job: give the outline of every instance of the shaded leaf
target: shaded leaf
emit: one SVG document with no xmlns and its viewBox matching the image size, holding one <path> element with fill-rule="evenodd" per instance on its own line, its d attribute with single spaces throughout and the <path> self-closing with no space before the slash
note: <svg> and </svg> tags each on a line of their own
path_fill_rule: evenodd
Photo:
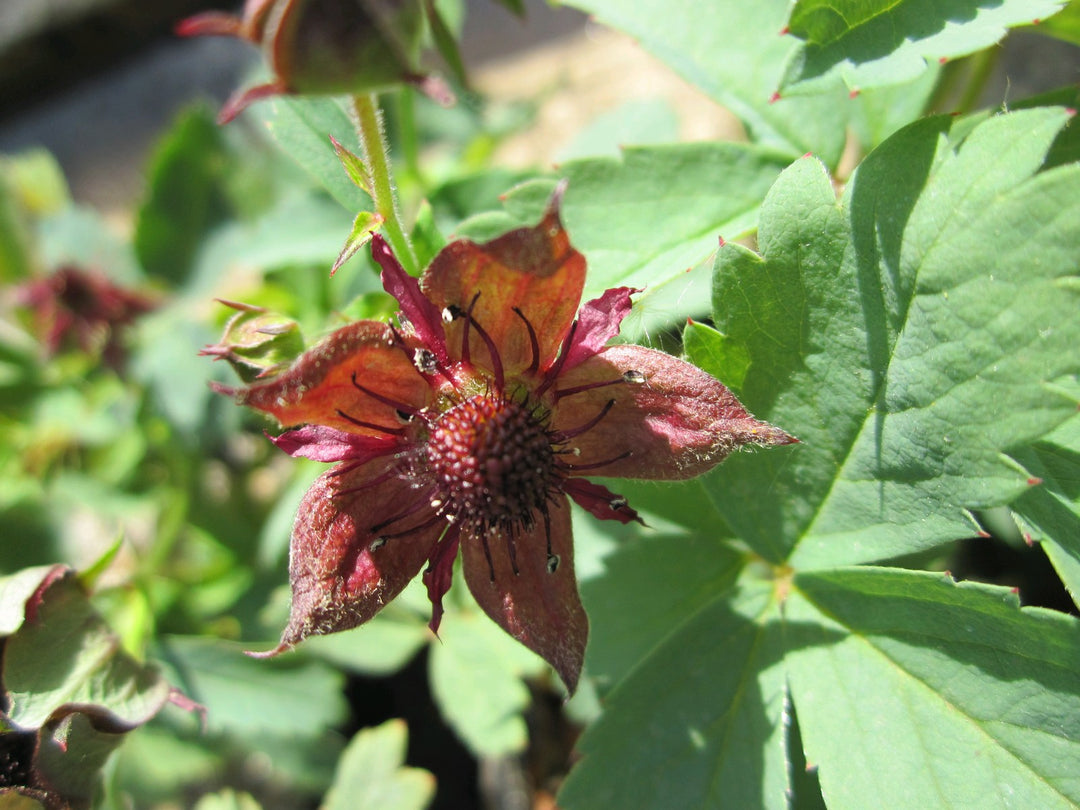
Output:
<svg viewBox="0 0 1080 810">
<path fill-rule="evenodd" d="M 377 727 L 364 729 L 356 734 L 339 760 L 334 781 L 322 804 L 322 810 L 382 810 L 387 807 L 396 810 L 422 810 L 430 804 L 435 792 L 435 779 L 425 770 L 404 766 L 406 752 L 407 730 L 402 720 L 390 720 Z"/>
<path fill-rule="evenodd" d="M 1076 604 L 1080 605 L 1080 418 L 1075 417 L 1033 445 L 1011 455 L 1040 480 L 1040 484 L 1028 490 L 1012 506 L 1028 538 L 1039 541 Z"/>
<path fill-rule="evenodd" d="M 838 77 L 849 87 L 861 89 L 904 82 L 916 78 L 931 63 L 967 55 L 997 43 L 1010 27 L 1027 24 L 1055 15 L 1064 0 L 949 0 L 945 2 L 895 2 L 891 0 L 798 0 L 793 7 L 788 25 L 791 34 L 805 41 L 789 62 L 782 85 L 783 92 L 815 92 L 832 87 Z"/>
<path fill-rule="evenodd" d="M 778 605 L 768 584 L 745 577 L 740 584 L 714 593 L 714 598 L 697 609 L 608 695 L 605 713 L 589 728 L 579 745 L 584 758 L 570 774 L 559 796 L 559 805 L 569 810 L 603 807 L 636 808 L 728 806 L 735 807 L 785 807 L 788 785 L 784 733 L 785 690 Z"/>
</svg>

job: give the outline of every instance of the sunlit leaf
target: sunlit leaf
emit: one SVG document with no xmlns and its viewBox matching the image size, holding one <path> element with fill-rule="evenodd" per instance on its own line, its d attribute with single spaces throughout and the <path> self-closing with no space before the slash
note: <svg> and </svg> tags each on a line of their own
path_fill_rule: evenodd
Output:
<svg viewBox="0 0 1080 810">
<path fill-rule="evenodd" d="M 428 806 L 435 793 L 435 782 L 430 773 L 421 769 L 404 767 L 407 733 L 404 721 L 390 720 L 380 726 L 361 730 L 352 740 L 339 760 L 334 781 L 322 805 L 322 810 L 382 810 L 387 807 L 399 810 L 421 810 Z"/>
<path fill-rule="evenodd" d="M 783 82 L 783 92 L 812 91 L 830 87 L 838 76 L 852 89 L 900 83 L 916 78 L 931 63 L 967 55 L 997 43 L 1010 27 L 1045 19 L 1060 10 L 1063 0 L 951 0 L 947 2 L 898 3 L 893 0 L 798 0 L 793 6 L 788 26 L 791 34 L 804 41 L 789 63 Z"/>
</svg>

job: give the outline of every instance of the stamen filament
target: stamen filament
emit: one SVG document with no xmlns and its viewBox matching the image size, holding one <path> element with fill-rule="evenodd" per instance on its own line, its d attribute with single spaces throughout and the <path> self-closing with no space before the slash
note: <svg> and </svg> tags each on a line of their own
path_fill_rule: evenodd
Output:
<svg viewBox="0 0 1080 810">
<path fill-rule="evenodd" d="M 593 470 L 609 465 L 629 457 L 633 454 L 629 450 L 619 455 L 601 462 L 596 462 L 587 464 L 579 465 L 568 464 L 564 462 L 560 462 L 565 468 L 574 472 Z"/>
<path fill-rule="evenodd" d="M 610 380 L 585 384 L 564 389 L 557 389 L 553 392 L 556 398 L 559 399 L 586 391 L 615 384 L 621 384 L 626 382 L 625 378 L 621 376 Z"/>
<path fill-rule="evenodd" d="M 358 427 L 379 431 L 394 436 L 400 436 L 404 434 L 404 428 L 391 428 L 357 419 L 350 416 L 340 409 L 335 409 L 338 415 Z"/>
<path fill-rule="evenodd" d="M 529 321 L 518 307 L 513 307 L 513 311 L 522 321 L 527 329 L 531 347 L 532 357 L 531 363 L 526 370 L 526 373 L 534 373 L 539 370 L 540 355 L 540 351 L 538 339 L 534 329 Z"/>
<path fill-rule="evenodd" d="M 617 401 L 613 398 L 607 402 L 599 413 L 587 422 L 577 428 L 566 431 L 560 431 L 552 435 L 553 440 L 557 443 L 562 443 L 586 432 L 596 426 L 610 411 Z"/>
<path fill-rule="evenodd" d="M 355 388 L 380 402 L 389 406 L 400 412 L 415 416 L 420 413 L 420 410 L 412 406 L 382 395 L 360 384 L 357 380 L 357 373 L 354 371 L 351 376 L 352 383 Z"/>
<path fill-rule="evenodd" d="M 369 530 L 374 534 L 381 534 L 381 530 L 394 523 L 417 512 L 421 504 L 429 502 L 433 492 L 432 488 L 424 491 L 421 497 L 414 501 L 407 507 L 395 515 L 372 526 Z M 425 527 L 440 516 L 436 513 L 431 520 L 425 521 L 419 528 Z M 411 529 L 404 532 L 400 532 L 390 535 L 382 535 L 388 537 L 400 536 L 416 529 Z"/>
<path fill-rule="evenodd" d="M 540 397 L 555 381 L 558 377 L 565 362 L 571 345 L 578 326 L 578 320 L 572 321 L 572 323 L 565 339 L 559 355 L 555 362 L 546 372 L 544 379 L 534 392 L 534 397 Z"/>
</svg>

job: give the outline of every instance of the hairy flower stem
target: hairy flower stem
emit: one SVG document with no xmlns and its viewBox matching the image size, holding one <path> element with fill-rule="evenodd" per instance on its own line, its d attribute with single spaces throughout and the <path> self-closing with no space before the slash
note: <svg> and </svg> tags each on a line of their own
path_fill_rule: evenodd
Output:
<svg viewBox="0 0 1080 810">
<path fill-rule="evenodd" d="M 364 162 L 368 175 L 370 189 L 376 212 L 383 217 L 386 238 L 400 261 L 410 275 L 415 276 L 419 274 L 418 262 L 402 225 L 390 172 L 390 163 L 382 126 L 382 119 L 376 94 L 359 94 L 352 97 L 351 104 L 354 122 L 362 145 Z"/>
</svg>

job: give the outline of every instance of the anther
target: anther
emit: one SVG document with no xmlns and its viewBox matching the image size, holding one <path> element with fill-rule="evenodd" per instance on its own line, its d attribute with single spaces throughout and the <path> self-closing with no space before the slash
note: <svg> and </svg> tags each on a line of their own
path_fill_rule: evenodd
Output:
<svg viewBox="0 0 1080 810">
<path fill-rule="evenodd" d="M 642 384 L 646 382 L 646 378 L 644 374 L 637 370 L 628 370 L 622 374 L 623 381 L 629 384 Z"/>
<path fill-rule="evenodd" d="M 389 540 L 385 537 L 379 536 L 381 537 L 377 537 L 369 544 L 368 549 L 369 552 L 374 552 L 383 547 Z"/>
<path fill-rule="evenodd" d="M 617 511 L 627 506 L 628 506 L 628 500 L 622 497 L 617 497 L 609 501 L 609 506 L 612 510 Z"/>
<path fill-rule="evenodd" d="M 554 554 L 549 554 L 546 563 L 546 569 L 549 574 L 554 574 L 557 570 L 561 561 L 559 556 Z"/>
<path fill-rule="evenodd" d="M 437 359 L 433 352 L 427 349 L 417 349 L 414 353 L 413 358 L 413 362 L 418 371 L 424 374 L 434 374 L 437 370 Z"/>
</svg>

